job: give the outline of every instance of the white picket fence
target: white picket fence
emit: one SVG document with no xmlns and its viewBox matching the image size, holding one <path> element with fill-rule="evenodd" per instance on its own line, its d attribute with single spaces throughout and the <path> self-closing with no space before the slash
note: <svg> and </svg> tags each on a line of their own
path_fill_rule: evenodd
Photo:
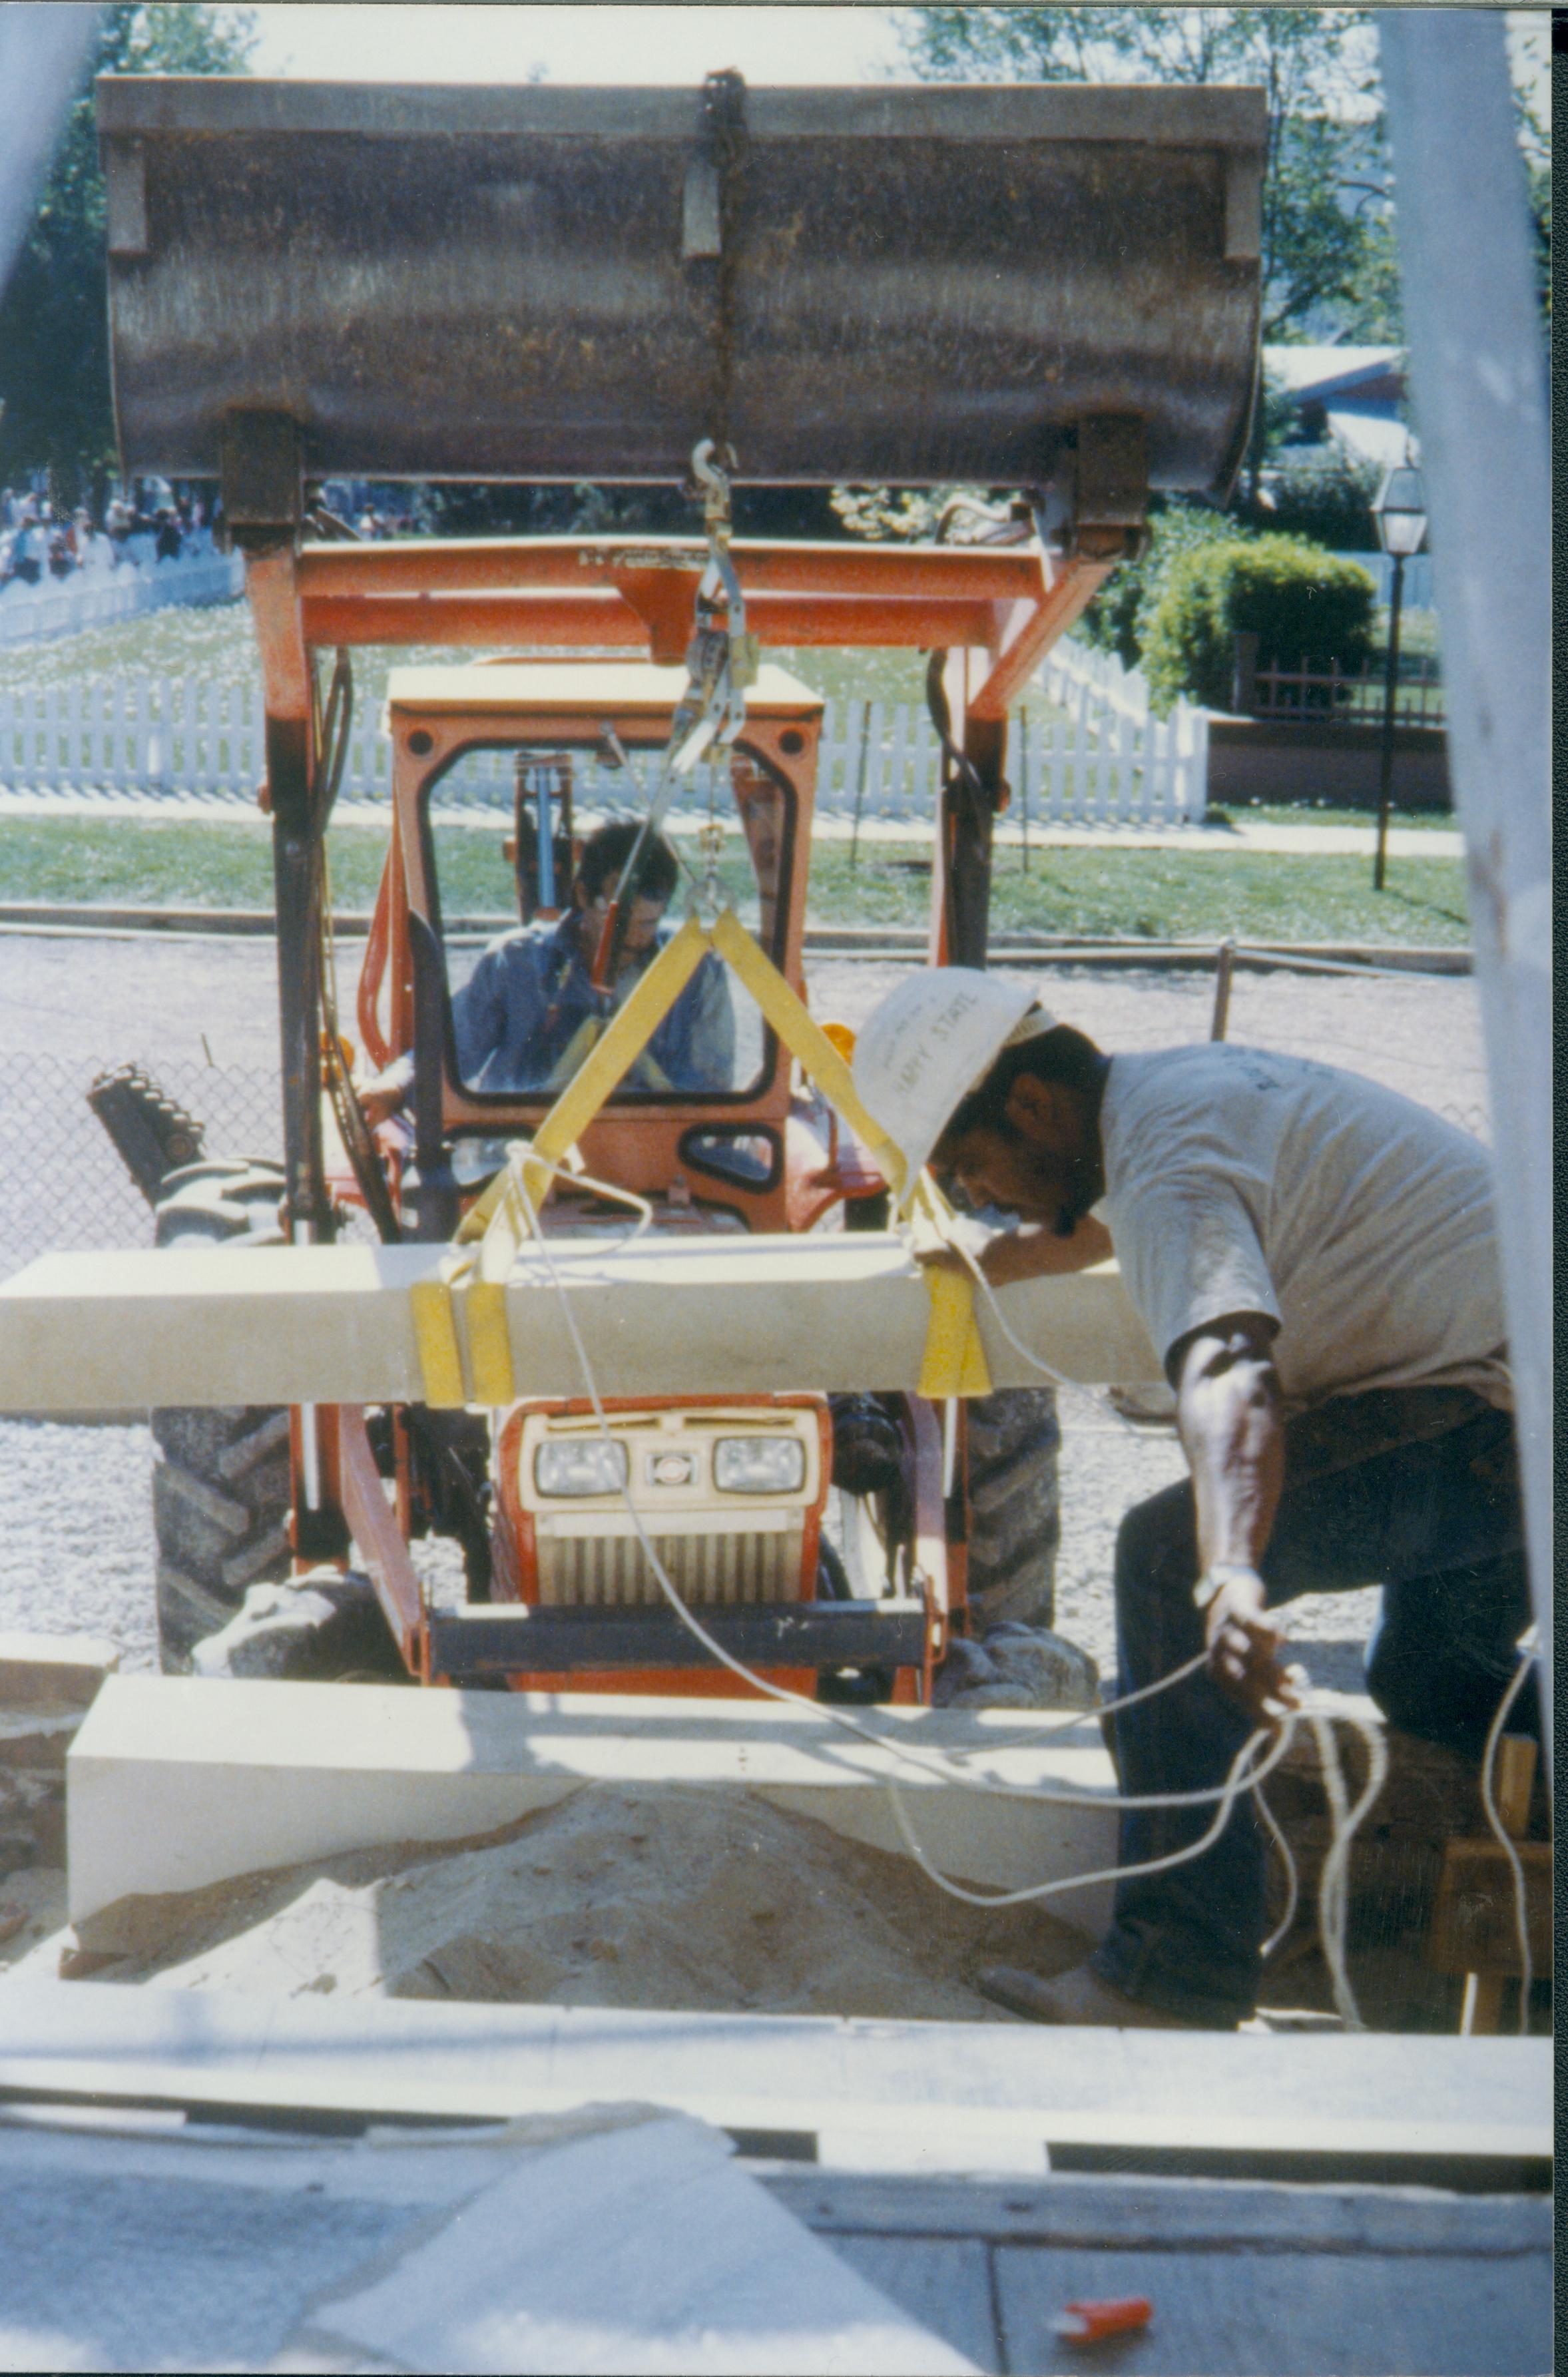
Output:
<svg viewBox="0 0 1568 2377">
<path fill-rule="evenodd" d="M 151 556 L 151 539 L 135 540 L 146 547 L 144 557 L 124 559 L 119 565 L 82 568 L 63 580 L 43 579 L 35 587 L 15 578 L 0 588 L 0 646 L 15 646 L 102 627 L 173 605 L 201 605 L 232 600 L 244 592 L 244 559 L 238 551 L 224 555 L 210 551 L 155 563 Z"/>
<path fill-rule="evenodd" d="M 263 770 L 261 696 L 257 683 L 186 677 L 54 686 L 0 692 L 0 794 L 92 796 L 109 805 L 169 799 L 221 809 L 252 802 Z M 1010 723 L 1006 771 L 1013 791 L 1013 818 L 1031 825 L 1157 826 L 1196 822 L 1204 815 L 1207 718 L 1185 703 L 1158 720 L 1130 688 L 1142 680 L 1100 680 L 1104 655 L 1051 663 L 1039 692 L 1023 699 Z M 820 812 L 864 821 L 928 822 L 935 812 L 940 749 L 925 710 L 909 704 L 830 700 L 826 703 L 816 799 Z M 377 710 L 366 704 L 355 721 L 343 777 L 339 814 L 386 803 L 390 781 L 390 749 Z M 495 750 L 464 760 L 461 793 L 447 807 L 510 813 L 513 774 L 509 754 Z M 579 776 L 580 799 L 589 808 L 619 809 L 628 803 L 626 777 L 587 762 Z M 700 773 L 693 805 L 706 807 L 707 787 Z"/>
</svg>

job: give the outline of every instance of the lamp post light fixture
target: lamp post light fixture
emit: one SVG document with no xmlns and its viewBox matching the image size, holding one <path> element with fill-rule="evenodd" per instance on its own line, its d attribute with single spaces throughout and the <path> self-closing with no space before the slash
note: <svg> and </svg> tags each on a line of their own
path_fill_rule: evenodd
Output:
<svg viewBox="0 0 1568 2377">
<path fill-rule="evenodd" d="M 1397 692 L 1404 564 L 1420 550 L 1429 526 L 1424 486 L 1419 468 L 1408 461 L 1389 468 L 1371 507 L 1382 549 L 1392 557 L 1393 567 L 1381 754 L 1379 816 L 1373 889 L 1382 891 L 1385 884 L 1386 847 L 1392 788 L 1395 701 Z"/>
</svg>

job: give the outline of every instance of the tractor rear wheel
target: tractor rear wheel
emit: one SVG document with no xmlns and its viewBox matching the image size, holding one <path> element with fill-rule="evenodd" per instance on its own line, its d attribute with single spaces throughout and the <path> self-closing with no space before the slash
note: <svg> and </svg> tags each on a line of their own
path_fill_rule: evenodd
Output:
<svg viewBox="0 0 1568 2377">
<path fill-rule="evenodd" d="M 288 1528 L 292 1498 L 288 1411 L 281 1407 L 250 1405 L 233 1407 L 169 1407 L 153 1411 L 150 1427 L 161 1455 L 153 1469 L 152 1494 L 157 1546 L 156 1599 L 161 1666 L 164 1672 L 188 1673 L 194 1644 L 226 1626 L 240 1608 L 251 1583 L 287 1576 L 292 1559 Z M 277 1214 L 284 1179 L 273 1164 L 240 1160 L 198 1162 L 166 1177 L 156 1210 L 155 1244 L 188 1251 L 197 1246 L 242 1243 L 260 1247 L 284 1243 Z"/>
<path fill-rule="evenodd" d="M 1056 1552 L 1059 1536 L 1059 1460 L 1060 1435 L 1054 1389 L 1005 1390 L 967 1402 L 968 1597 L 975 1631 L 981 1636 L 1002 1620 L 1047 1630 L 1053 1626 Z"/>
</svg>

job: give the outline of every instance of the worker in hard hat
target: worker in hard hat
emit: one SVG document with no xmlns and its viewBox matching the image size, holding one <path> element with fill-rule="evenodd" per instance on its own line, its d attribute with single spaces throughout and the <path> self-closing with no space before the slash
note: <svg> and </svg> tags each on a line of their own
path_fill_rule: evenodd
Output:
<svg viewBox="0 0 1568 2377">
<path fill-rule="evenodd" d="M 907 1197 L 922 1166 L 1020 1219 L 979 1258 L 993 1284 L 1098 1261 L 1110 1248 L 1172 1384 L 1190 1479 L 1133 1508 L 1120 1523 L 1114 1563 L 1121 1694 L 1142 1690 L 1203 1653 L 1207 1667 L 1114 1717 L 1121 1791 L 1137 1798 L 1215 1790 L 1253 1727 L 1275 1722 L 1292 1699 L 1275 1611 L 1297 1595 L 1381 1583 L 1382 1614 L 1366 1662 L 1369 1691 L 1394 1725 L 1478 1759 L 1531 1620 L 1488 1153 L 1442 1117 L 1369 1081 L 1316 1063 L 1221 1043 L 1112 1057 L 1043 1010 L 1026 986 L 957 967 L 909 978 L 871 1015 L 853 1061 L 856 1091 L 904 1154 Z M 1045 2022 L 1228 2027 L 1255 2012 L 1265 1925 L 1263 1842 L 1251 1799 L 1240 1798 L 1216 1843 L 1192 1860 L 1119 1881 L 1111 1929 L 1089 1963 L 1052 1978 L 995 1967 L 982 1985 L 1011 2011 Z M 1214 1801 L 1123 1811 L 1119 1861 L 1140 1868 L 1191 1844 L 1213 1822 Z M 1539 1730 L 1533 1678 L 1509 1722 Z"/>
</svg>

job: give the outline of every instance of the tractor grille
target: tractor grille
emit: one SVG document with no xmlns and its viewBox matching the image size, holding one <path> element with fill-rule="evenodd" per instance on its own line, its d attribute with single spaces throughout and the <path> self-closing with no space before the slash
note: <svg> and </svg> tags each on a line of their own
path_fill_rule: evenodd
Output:
<svg viewBox="0 0 1568 2377">
<path fill-rule="evenodd" d="M 795 1525 L 784 1531 L 650 1535 L 661 1563 L 684 1599 L 695 1607 L 748 1605 L 799 1600 L 804 1529 Z M 629 1534 L 546 1536 L 542 1530 L 536 1546 L 541 1604 L 555 1607 L 634 1607 L 662 1603 L 664 1597 L 639 1540 Z"/>
</svg>

